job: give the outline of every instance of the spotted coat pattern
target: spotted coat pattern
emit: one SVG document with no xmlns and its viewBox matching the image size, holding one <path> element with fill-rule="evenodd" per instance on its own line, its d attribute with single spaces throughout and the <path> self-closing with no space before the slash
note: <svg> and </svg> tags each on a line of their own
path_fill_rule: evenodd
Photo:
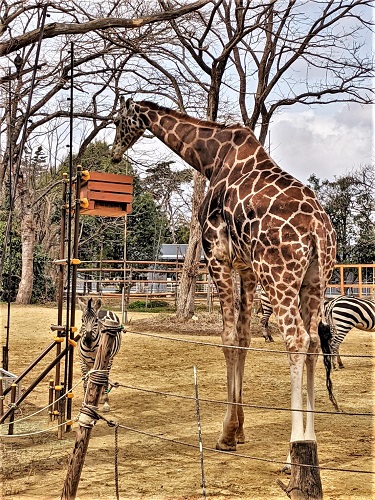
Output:
<svg viewBox="0 0 375 500">
<path fill-rule="evenodd" d="M 314 410 L 314 374 L 317 357 L 298 353 L 318 353 L 320 346 L 318 331 L 319 316 L 323 313 L 324 291 L 334 265 L 335 253 L 335 234 L 328 217 L 318 202 L 314 192 L 275 164 L 249 128 L 238 125 L 228 126 L 214 122 L 200 120 L 147 101 L 137 102 L 121 99 L 121 107 L 116 121 L 116 134 L 112 150 L 113 162 L 120 161 L 124 152 L 135 143 L 147 129 L 194 168 L 205 176 L 210 183 L 200 211 L 203 246 L 209 269 L 219 294 L 223 319 L 222 343 L 227 369 L 227 395 L 229 403 L 241 403 L 246 350 L 230 348 L 234 346 L 248 347 L 250 342 L 250 316 L 257 282 L 265 289 L 269 297 L 288 351 L 291 375 L 291 408 L 298 410 L 302 409 L 302 383 L 304 364 L 307 369 L 307 410 Z M 217 449 L 232 450 L 245 439 L 243 427 L 244 419 L 242 406 L 228 404 Z M 299 411 L 292 411 L 292 424 L 291 441 L 315 440 L 313 413 L 308 412 L 304 429 L 303 414 Z M 235 317 L 233 269 L 239 273 L 241 285 L 239 317 Z"/>
</svg>

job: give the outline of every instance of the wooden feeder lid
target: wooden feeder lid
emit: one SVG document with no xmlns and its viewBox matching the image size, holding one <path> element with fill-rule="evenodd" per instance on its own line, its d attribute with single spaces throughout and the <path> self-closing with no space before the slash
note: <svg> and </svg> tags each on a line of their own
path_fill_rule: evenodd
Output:
<svg viewBox="0 0 375 500">
<path fill-rule="evenodd" d="M 82 182 L 80 194 L 81 203 L 80 214 L 85 215 L 117 217 L 131 213 L 132 209 L 133 189 L 133 177 L 128 175 L 97 172 L 89 172 L 90 178 L 86 181 Z M 82 203 L 84 199 L 85 203 Z"/>
</svg>

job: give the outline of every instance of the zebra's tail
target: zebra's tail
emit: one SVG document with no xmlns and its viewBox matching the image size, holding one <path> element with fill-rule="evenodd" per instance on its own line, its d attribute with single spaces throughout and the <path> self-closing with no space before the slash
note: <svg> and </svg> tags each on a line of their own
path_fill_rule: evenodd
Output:
<svg viewBox="0 0 375 500">
<path fill-rule="evenodd" d="M 326 385 L 331 403 L 332 403 L 336 410 L 336 411 L 340 411 L 335 397 L 333 393 L 333 388 L 331 378 L 331 354 L 332 354 L 331 350 L 330 341 L 332 337 L 330 325 L 320 322 L 318 329 L 318 333 L 320 338 L 322 353 L 323 351 L 323 360 L 326 372 Z"/>
</svg>

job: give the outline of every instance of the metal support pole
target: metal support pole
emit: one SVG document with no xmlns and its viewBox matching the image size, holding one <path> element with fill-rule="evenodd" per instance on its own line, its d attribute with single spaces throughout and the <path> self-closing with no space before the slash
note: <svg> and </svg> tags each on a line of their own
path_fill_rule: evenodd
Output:
<svg viewBox="0 0 375 500">
<path fill-rule="evenodd" d="M 67 187 L 68 177 L 66 173 L 63 176 L 63 186 L 62 201 L 61 212 L 60 233 L 60 237 L 59 260 L 63 260 L 65 255 L 66 222 L 67 206 Z M 57 322 L 58 326 L 61 326 L 63 321 L 63 311 L 64 289 L 64 267 L 61 263 L 59 266 L 58 279 L 58 313 Z M 61 372 L 61 366 L 58 362 L 55 369 L 55 385 L 60 384 Z M 56 357 L 61 353 L 61 342 L 56 342 Z M 61 336 L 59 331 L 57 331 L 57 337 Z M 54 409 L 58 410 L 55 406 Z"/>
<path fill-rule="evenodd" d="M 77 273 L 78 251 L 79 229 L 80 198 L 82 166 L 78 164 L 77 169 L 75 198 L 74 221 L 73 257 L 72 280 L 71 300 L 70 307 L 70 320 L 69 339 L 70 341 L 74 340 L 75 324 L 75 309 L 76 295 Z M 68 374 L 67 387 L 66 391 L 70 391 L 73 384 L 73 373 L 74 367 L 73 363 L 74 359 L 74 349 L 71 349 L 69 353 L 68 362 Z M 70 422 L 72 415 L 72 398 L 73 394 L 70 394 L 70 396 L 67 400 L 66 405 L 66 413 L 67 421 Z M 71 425 L 67 423 L 66 432 L 70 432 Z"/>
<path fill-rule="evenodd" d="M 73 209 L 72 202 L 73 180 L 73 99 L 74 95 L 73 90 L 73 75 L 74 53 L 74 45 L 71 41 L 70 50 L 70 96 L 68 99 L 70 102 L 70 132 L 69 153 L 69 179 L 68 202 L 67 240 L 68 244 L 67 253 L 67 291 L 66 300 L 67 304 L 66 311 L 65 334 L 67 358 L 66 359 L 64 375 L 64 387 L 67 388 L 71 378 L 70 371 L 69 351 L 68 349 L 71 332 L 70 324 L 71 300 L 71 268 L 72 250 L 71 246 L 72 232 L 72 213 Z"/>
</svg>

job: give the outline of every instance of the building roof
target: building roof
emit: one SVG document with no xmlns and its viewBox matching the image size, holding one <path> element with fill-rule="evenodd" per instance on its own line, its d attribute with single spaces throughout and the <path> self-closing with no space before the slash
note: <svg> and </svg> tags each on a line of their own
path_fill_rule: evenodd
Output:
<svg viewBox="0 0 375 500">
<path fill-rule="evenodd" d="M 160 252 L 160 260 L 184 260 L 188 244 L 162 244 Z M 203 249 L 201 252 L 201 260 L 205 259 L 204 258 Z"/>
</svg>

